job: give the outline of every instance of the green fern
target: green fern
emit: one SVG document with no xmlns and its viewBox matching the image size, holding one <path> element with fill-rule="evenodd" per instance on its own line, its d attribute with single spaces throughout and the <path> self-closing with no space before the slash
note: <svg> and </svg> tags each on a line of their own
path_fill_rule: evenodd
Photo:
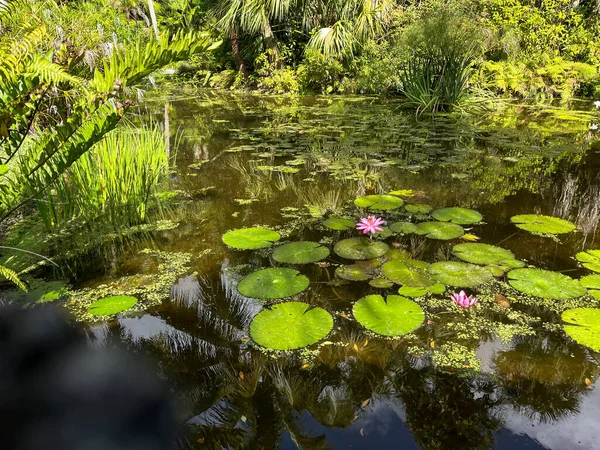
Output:
<svg viewBox="0 0 600 450">
<path fill-rule="evenodd" d="M 21 280 L 16 272 L 4 266 L 0 265 L 0 276 L 10 281 L 16 285 L 20 289 L 27 292 L 27 288 L 25 284 Z"/>
</svg>

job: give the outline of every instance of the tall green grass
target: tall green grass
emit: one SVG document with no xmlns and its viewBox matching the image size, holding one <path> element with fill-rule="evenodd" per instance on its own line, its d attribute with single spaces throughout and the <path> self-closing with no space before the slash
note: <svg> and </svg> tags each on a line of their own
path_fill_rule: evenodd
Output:
<svg viewBox="0 0 600 450">
<path fill-rule="evenodd" d="M 167 188 L 169 161 L 163 132 L 155 124 L 135 128 L 130 126 L 113 131 L 81 158 L 47 191 L 44 198 L 38 199 L 37 204 L 42 220 L 49 231 L 59 229 L 74 221 L 91 225 L 98 221 L 113 224 L 115 228 L 142 223 L 146 218 L 148 207 L 156 202 L 156 193 Z"/>
</svg>

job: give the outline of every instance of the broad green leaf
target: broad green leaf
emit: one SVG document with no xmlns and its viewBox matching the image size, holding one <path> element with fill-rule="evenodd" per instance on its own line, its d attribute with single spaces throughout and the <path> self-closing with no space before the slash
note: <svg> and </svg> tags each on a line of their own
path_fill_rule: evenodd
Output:
<svg viewBox="0 0 600 450">
<path fill-rule="evenodd" d="M 389 295 L 386 300 L 380 295 L 369 295 L 357 301 L 353 307 L 353 314 L 357 321 L 366 328 L 378 334 L 386 336 L 400 336 L 411 332 L 420 327 L 424 319 L 424 313 L 420 306 L 408 299 L 404 297 L 396 295 Z"/>
<path fill-rule="evenodd" d="M 269 309 L 264 309 L 255 316 L 250 325 L 250 335 L 255 342 L 264 347 L 275 350 L 289 350 L 301 348 L 311 345 L 326 337 L 333 327 L 333 318 L 328 312 L 321 308 L 316 307 L 309 309 L 311 305 L 301 302 L 287 302 L 274 305 Z"/>
<path fill-rule="evenodd" d="M 449 261 L 435 262 L 429 266 L 429 272 L 432 278 L 445 285 L 459 287 L 465 287 L 470 288 L 478 286 L 487 282 L 493 278 L 492 274 L 487 268 L 462 262 Z"/>
<path fill-rule="evenodd" d="M 328 257 L 330 252 L 328 248 L 316 242 L 300 241 L 301 242 L 296 242 L 285 244 L 276 248 L 272 255 L 274 260 L 280 263 L 295 264 L 306 264 L 319 261 Z"/>
<path fill-rule="evenodd" d="M 581 285 L 586 288 L 593 289 L 600 289 L 600 275 L 589 275 L 581 278 L 580 281 Z"/>
<path fill-rule="evenodd" d="M 381 210 L 383 211 L 396 209 L 402 206 L 404 202 L 399 198 L 392 195 L 379 194 L 377 195 L 369 195 L 358 198 L 354 201 L 355 205 L 359 207 L 364 208 L 375 210 Z"/>
<path fill-rule="evenodd" d="M 230 231 L 224 234 L 222 237 L 223 242 L 230 247 L 245 250 L 259 249 L 268 247 L 280 239 L 280 234 L 274 231 L 261 228 L 243 228 Z"/>
<path fill-rule="evenodd" d="M 330 217 L 323 222 L 324 226 L 330 229 L 339 231 L 343 231 L 354 228 L 357 224 L 353 221 L 345 218 L 340 218 Z"/>
<path fill-rule="evenodd" d="M 460 207 L 454 207 L 450 208 L 444 208 L 433 211 L 431 214 L 435 219 L 444 222 L 449 222 L 461 225 L 471 224 L 481 222 L 482 216 L 480 213 L 474 210 Z"/>
<path fill-rule="evenodd" d="M 600 309 L 592 308 L 575 308 L 564 311 L 562 315 L 563 325 L 566 334 L 579 343 L 590 348 L 596 352 L 600 352 Z"/>
<path fill-rule="evenodd" d="M 520 268 L 525 266 L 524 262 L 516 260 L 513 253 L 506 249 L 488 244 L 478 243 L 464 243 L 453 246 L 453 253 L 459 258 L 464 261 L 476 264 L 485 265 L 495 265 L 504 266 L 512 268 Z"/>
<path fill-rule="evenodd" d="M 290 268 L 269 268 L 259 270 L 248 275 L 241 280 L 237 287 L 239 292 L 246 297 L 261 299 L 276 299 L 290 297 L 304 291 L 309 285 L 309 279 L 295 270 Z"/>
<path fill-rule="evenodd" d="M 429 239 L 442 240 L 448 240 L 458 238 L 464 234 L 463 228 L 459 225 L 443 222 L 422 222 L 417 225 L 416 234 L 423 235 Z"/>
<path fill-rule="evenodd" d="M 376 278 L 369 281 L 369 285 L 376 288 L 383 289 L 391 288 L 393 286 L 393 282 L 385 278 Z"/>
<path fill-rule="evenodd" d="M 589 251 L 581 252 L 577 253 L 576 258 L 579 262 L 581 262 L 583 266 L 595 272 L 600 272 L 600 250 L 587 250 Z"/>
<path fill-rule="evenodd" d="M 427 214 L 431 212 L 433 208 L 431 205 L 425 204 L 407 204 L 405 207 L 406 211 L 407 211 L 414 214 Z"/>
<path fill-rule="evenodd" d="M 394 222 L 396 223 L 392 223 L 389 227 L 390 230 L 397 233 L 407 234 L 414 233 L 417 229 L 417 225 L 414 224 L 409 222 Z"/>
<path fill-rule="evenodd" d="M 523 215 L 516 215 L 511 218 L 511 222 L 515 224 L 519 228 L 534 233 L 552 235 L 567 233 L 574 231 L 576 227 L 573 223 L 559 218 L 544 215 L 527 214 Z"/>
<path fill-rule="evenodd" d="M 509 279 L 509 284 L 518 290 L 527 294 L 543 298 L 564 299 L 579 297 L 586 293 L 586 289 L 581 285 L 579 281 L 571 278 L 566 275 L 550 271 L 538 269 L 523 268 L 510 271 L 507 275 Z"/>
<path fill-rule="evenodd" d="M 386 254 L 390 247 L 385 243 L 380 241 L 372 240 L 368 238 L 360 237 L 362 238 L 352 238 L 343 240 L 334 245 L 334 252 L 339 256 L 348 259 L 359 260 L 363 260 L 377 258 Z"/>
<path fill-rule="evenodd" d="M 105 316 L 117 314 L 133 307 L 138 301 L 135 297 L 123 295 L 116 296 L 110 296 L 92 303 L 89 308 L 89 313 L 98 316 Z"/>
<path fill-rule="evenodd" d="M 426 287 L 435 284 L 435 280 L 431 278 L 428 272 L 427 273 L 428 264 L 422 261 L 414 260 L 393 260 L 385 263 L 382 267 L 382 273 L 389 279 L 398 284 L 415 287 Z"/>
</svg>

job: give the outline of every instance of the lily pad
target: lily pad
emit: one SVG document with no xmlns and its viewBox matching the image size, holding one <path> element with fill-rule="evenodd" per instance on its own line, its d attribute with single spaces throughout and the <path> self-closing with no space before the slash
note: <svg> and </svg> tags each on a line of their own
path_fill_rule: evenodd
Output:
<svg viewBox="0 0 600 450">
<path fill-rule="evenodd" d="M 597 352 L 600 352 L 600 309 L 592 308 L 575 308 L 564 311 L 562 315 L 562 319 L 565 323 L 563 326 L 566 333 L 568 335 L 577 342 L 592 349 Z"/>
<path fill-rule="evenodd" d="M 428 264 L 422 261 L 414 260 L 393 260 L 385 263 L 382 267 L 382 273 L 389 279 L 399 284 L 414 287 L 426 287 L 435 284 L 435 280 L 431 278 L 427 271 Z"/>
<path fill-rule="evenodd" d="M 488 244 L 478 243 L 465 243 L 454 246 L 453 253 L 460 259 L 467 262 L 483 265 L 495 265 L 504 266 L 512 268 L 520 268 L 525 266 L 524 262 L 516 260 L 513 253 L 506 249 Z"/>
<path fill-rule="evenodd" d="M 411 332 L 420 327 L 424 319 L 424 313 L 420 306 L 408 299 L 404 297 L 396 295 L 389 295 L 386 300 L 380 295 L 369 295 L 362 298 L 355 303 L 353 307 L 353 314 L 357 321 L 366 328 L 378 334 L 386 336 L 400 336 Z"/>
<path fill-rule="evenodd" d="M 271 246 L 272 244 L 280 239 L 280 234 L 274 231 L 261 228 L 243 228 L 230 231 L 224 234 L 222 237 L 223 242 L 230 247 L 237 249 L 248 250 L 264 248 Z"/>
<path fill-rule="evenodd" d="M 575 280 L 566 275 L 550 271 L 538 269 L 523 268 L 510 271 L 507 275 L 509 279 L 509 284 L 518 290 L 527 294 L 543 298 L 564 299 L 579 297 L 586 293 L 586 289 L 582 286 L 578 280 Z"/>
<path fill-rule="evenodd" d="M 487 282 L 494 277 L 491 272 L 486 268 L 475 265 L 462 262 L 448 261 L 435 262 L 429 266 L 429 273 L 435 280 L 443 284 L 451 286 L 472 288 Z"/>
<path fill-rule="evenodd" d="M 423 235 L 429 239 L 444 240 L 448 240 L 458 238 L 464 234 L 463 228 L 459 225 L 451 223 L 441 222 L 422 222 L 417 225 L 416 234 Z"/>
<path fill-rule="evenodd" d="M 138 300 L 134 296 L 119 295 L 117 296 L 110 296 L 97 301 L 91 304 L 89 308 L 89 313 L 98 316 L 105 316 L 117 314 L 130 308 L 137 304 Z"/>
<path fill-rule="evenodd" d="M 356 223 L 350 219 L 330 217 L 323 222 L 324 226 L 330 229 L 340 231 L 344 231 L 349 229 L 353 229 L 356 225 Z"/>
<path fill-rule="evenodd" d="M 338 242 L 334 247 L 334 252 L 339 256 L 347 259 L 360 260 L 377 258 L 386 254 L 390 247 L 385 243 L 380 241 L 372 240 L 368 238 L 350 238 Z"/>
<path fill-rule="evenodd" d="M 400 207 L 404 204 L 404 201 L 396 196 L 383 194 L 376 195 L 369 195 L 358 198 L 354 201 L 355 205 L 362 208 L 366 208 L 374 210 L 381 210 L 383 211 L 396 209 Z"/>
<path fill-rule="evenodd" d="M 580 279 L 580 283 L 583 287 L 591 289 L 600 289 L 600 275 L 587 275 L 589 276 L 585 276 Z"/>
<path fill-rule="evenodd" d="M 43 282 L 37 288 L 30 290 L 26 295 L 24 300 L 28 303 L 47 303 L 55 301 L 66 295 L 68 291 L 64 283 L 60 281 Z"/>
<path fill-rule="evenodd" d="M 273 252 L 273 259 L 279 263 L 296 264 L 306 264 L 322 260 L 328 257 L 330 253 L 328 248 L 316 242 L 303 241 L 285 244 L 279 247 Z"/>
<path fill-rule="evenodd" d="M 480 213 L 474 210 L 460 207 L 452 207 L 450 208 L 444 208 L 433 211 L 432 216 L 437 220 L 444 222 L 449 222 L 463 225 L 481 222 L 483 217 Z"/>
<path fill-rule="evenodd" d="M 408 204 L 405 206 L 405 210 L 411 213 L 416 214 L 427 214 L 431 212 L 433 208 L 431 205 L 425 204 Z"/>
<path fill-rule="evenodd" d="M 367 267 L 356 264 L 346 265 L 340 266 L 336 268 L 335 273 L 340 278 L 351 281 L 365 281 L 371 279 L 373 276 L 373 270 Z"/>
<path fill-rule="evenodd" d="M 414 194 L 413 190 L 409 190 L 411 189 L 407 190 L 395 190 L 390 192 L 389 194 L 392 195 L 402 197 L 412 197 L 415 195 Z"/>
<path fill-rule="evenodd" d="M 261 346 L 275 350 L 289 350 L 301 348 L 311 345 L 326 337 L 333 327 L 333 318 L 326 310 L 316 307 L 309 309 L 310 305 L 302 302 L 287 302 L 274 305 L 269 309 L 264 309 L 254 317 L 250 325 L 250 335 L 255 342 Z"/>
<path fill-rule="evenodd" d="M 595 272 L 600 272 L 600 250 L 587 250 L 589 251 L 581 252 L 577 253 L 576 258 L 579 262 L 581 262 L 583 266 Z"/>
<path fill-rule="evenodd" d="M 558 218 L 544 215 L 524 214 L 511 217 L 511 222 L 515 224 L 518 228 L 534 233 L 552 235 L 568 233 L 573 231 L 576 229 L 576 225 L 568 221 Z"/>
<path fill-rule="evenodd" d="M 399 294 L 403 296 L 415 298 L 422 297 L 428 294 L 429 290 L 426 288 L 415 287 L 409 286 L 401 286 L 398 291 L 398 295 Z"/>
<path fill-rule="evenodd" d="M 417 230 L 417 226 L 415 224 L 408 222 L 394 222 L 396 223 L 392 223 L 389 227 L 390 230 L 397 233 L 408 234 L 413 233 Z"/>
<path fill-rule="evenodd" d="M 369 285 L 376 288 L 385 289 L 390 288 L 394 285 L 392 281 L 385 278 L 376 278 L 369 281 Z"/>
<path fill-rule="evenodd" d="M 276 299 L 290 297 L 304 291 L 309 285 L 309 279 L 295 270 L 290 268 L 269 268 L 259 270 L 248 275 L 241 280 L 237 287 L 239 292 L 246 297 L 261 299 Z"/>
</svg>

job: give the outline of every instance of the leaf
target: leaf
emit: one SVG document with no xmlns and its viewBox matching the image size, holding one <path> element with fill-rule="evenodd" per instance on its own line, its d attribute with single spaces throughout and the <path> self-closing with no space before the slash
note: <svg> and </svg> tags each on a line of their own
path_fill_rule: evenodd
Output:
<svg viewBox="0 0 600 450">
<path fill-rule="evenodd" d="M 359 349 L 356 343 L 355 344 L 354 342 L 353 347 L 356 352 L 359 352 Z"/>
<path fill-rule="evenodd" d="M 407 189 L 409 190 L 395 190 L 390 192 L 389 194 L 392 195 L 400 197 L 413 197 L 414 195 L 413 190 Z"/>
<path fill-rule="evenodd" d="M 396 233 L 407 234 L 414 233 L 417 229 L 417 225 L 409 222 L 394 222 L 396 223 L 392 223 L 389 227 L 390 230 Z"/>
<path fill-rule="evenodd" d="M 274 305 L 269 309 L 264 309 L 254 317 L 250 325 L 250 335 L 256 343 L 264 347 L 276 350 L 288 350 L 306 347 L 313 344 L 326 337 L 333 327 L 333 318 L 327 311 L 318 307 L 311 308 L 307 303 L 299 302 L 287 302 Z"/>
<path fill-rule="evenodd" d="M 352 238 L 343 240 L 334 245 L 334 251 L 337 255 L 343 258 L 357 260 L 365 260 L 377 258 L 384 255 L 388 252 L 389 247 L 386 243 L 379 241 L 371 240 L 367 238 L 361 237 L 359 238 Z"/>
<path fill-rule="evenodd" d="M 376 269 L 367 265 L 351 264 L 353 265 L 343 265 L 336 268 L 335 273 L 338 277 L 346 280 L 353 281 L 364 281 L 368 280 L 372 278 L 375 270 Z"/>
<path fill-rule="evenodd" d="M 423 214 L 423 215 L 427 214 L 431 212 L 433 208 L 431 205 L 425 204 L 408 204 L 405 206 L 405 210 L 411 213 L 416 214 Z"/>
<path fill-rule="evenodd" d="M 309 279 L 295 270 L 290 268 L 269 268 L 259 270 L 248 275 L 241 280 L 237 287 L 239 293 L 246 297 L 261 299 L 276 299 L 290 297 L 304 291 L 309 285 Z"/>
<path fill-rule="evenodd" d="M 600 352 L 600 309 L 592 308 L 576 308 L 567 310 L 562 313 L 563 327 L 567 335 L 579 343 L 590 348 L 596 352 Z"/>
<path fill-rule="evenodd" d="M 511 217 L 511 222 L 513 223 L 519 228 L 533 233 L 545 235 L 552 235 L 568 233 L 576 230 L 576 226 L 570 222 L 559 218 L 543 215 L 525 214 Z"/>
<path fill-rule="evenodd" d="M 516 289 L 527 294 L 543 298 L 562 299 L 566 299 L 580 297 L 586 293 L 586 290 L 578 281 L 571 278 L 566 275 L 550 271 L 538 269 L 523 268 L 510 271 L 507 275 L 509 279 L 509 284 Z"/>
<path fill-rule="evenodd" d="M 394 285 L 392 281 L 385 278 L 376 278 L 369 281 L 369 285 L 375 288 L 384 289 L 390 288 Z"/>
<path fill-rule="evenodd" d="M 427 273 L 428 264 L 422 261 L 414 260 L 393 260 L 385 263 L 382 267 L 382 273 L 389 279 L 399 284 L 412 287 L 419 287 L 423 288 L 435 284 L 435 280 L 431 278 L 428 272 Z"/>
<path fill-rule="evenodd" d="M 364 408 L 369 404 L 370 400 L 371 399 L 367 399 L 363 401 L 361 405 L 361 408 Z"/>
<path fill-rule="evenodd" d="M 417 225 L 416 234 L 423 235 L 429 239 L 446 240 L 454 239 L 460 237 L 464 234 L 463 228 L 459 225 L 442 222 L 422 222 Z"/>
<path fill-rule="evenodd" d="M 591 289 L 600 289 L 600 275 L 589 275 L 581 278 L 580 281 L 581 285 L 586 288 Z"/>
<path fill-rule="evenodd" d="M 592 389 L 593 385 L 592 381 L 588 378 L 585 378 L 585 382 L 588 389 Z"/>
<path fill-rule="evenodd" d="M 280 263 L 295 264 L 306 264 L 319 261 L 328 257 L 330 253 L 328 248 L 316 242 L 300 241 L 301 242 L 296 242 L 285 244 L 276 248 L 272 255 L 274 260 Z"/>
<path fill-rule="evenodd" d="M 97 301 L 91 304 L 88 310 L 90 314 L 98 316 L 104 316 L 113 315 L 131 308 L 139 301 L 136 298 L 131 296 L 120 295 L 118 296 L 111 296 Z"/>
<path fill-rule="evenodd" d="M 353 221 L 348 219 L 342 218 L 331 217 L 326 220 L 323 223 L 324 226 L 330 229 L 340 231 L 344 231 L 349 229 L 353 229 L 357 224 Z"/>
<path fill-rule="evenodd" d="M 478 243 L 464 243 L 453 246 L 453 253 L 459 258 L 464 261 L 471 263 L 483 265 L 495 265 L 506 266 L 512 268 L 520 268 L 525 266 L 524 262 L 516 260 L 513 253 L 506 249 L 488 244 Z"/>
<path fill-rule="evenodd" d="M 444 222 L 449 222 L 461 225 L 471 224 L 481 222 L 483 217 L 480 213 L 474 210 L 460 207 L 454 207 L 450 208 L 444 208 L 433 211 L 431 214 L 435 219 Z"/>
<path fill-rule="evenodd" d="M 280 239 L 280 234 L 274 231 L 261 228 L 243 228 L 230 231 L 224 234 L 222 237 L 223 242 L 230 247 L 245 250 L 259 249 L 268 247 Z"/>
<path fill-rule="evenodd" d="M 239 373 L 239 377 L 243 382 L 244 378 L 244 374 L 241 370 Z"/>
<path fill-rule="evenodd" d="M 6 164 L 0 164 L 0 176 L 1 176 L 7 173 L 9 169 L 9 166 Z"/>
<path fill-rule="evenodd" d="M 490 281 L 493 277 L 492 273 L 486 268 L 475 265 L 462 262 L 449 261 L 435 262 L 429 266 L 429 272 L 432 278 L 445 285 L 460 287 L 466 287 L 470 288 L 475 287 Z"/>
<path fill-rule="evenodd" d="M 580 252 L 576 254 L 576 259 L 581 262 L 583 266 L 595 272 L 600 272 L 600 250 L 589 250 L 584 252 Z"/>
<path fill-rule="evenodd" d="M 420 306 L 408 299 L 397 295 L 389 295 L 385 301 L 381 295 L 369 295 L 362 298 L 355 303 L 353 307 L 353 314 L 357 321 L 366 328 L 378 334 L 386 336 L 398 336 L 406 334 L 415 330 L 420 327 L 424 319 L 424 313 Z"/>
<path fill-rule="evenodd" d="M 435 341 L 431 341 L 430 346 L 430 348 L 433 348 L 431 349 L 435 348 Z"/>
<path fill-rule="evenodd" d="M 473 234 L 468 233 L 470 234 L 464 234 L 461 238 L 468 241 L 477 241 L 481 238 Z"/>
<path fill-rule="evenodd" d="M 369 195 L 358 198 L 354 201 L 355 205 L 359 207 L 374 210 L 380 210 L 384 211 L 396 209 L 403 205 L 403 200 L 397 197 L 391 195 L 381 194 L 376 195 Z"/>
</svg>

